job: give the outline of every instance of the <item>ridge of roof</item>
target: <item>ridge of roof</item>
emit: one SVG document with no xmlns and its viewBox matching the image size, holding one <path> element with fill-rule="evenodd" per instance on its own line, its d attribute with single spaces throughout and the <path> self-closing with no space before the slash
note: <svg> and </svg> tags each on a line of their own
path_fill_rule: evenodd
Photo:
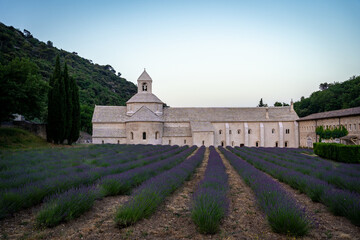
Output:
<svg viewBox="0 0 360 240">
<path fill-rule="evenodd" d="M 355 108 L 351 108 L 336 110 L 330 111 L 317 113 L 311 114 L 307 116 L 303 117 L 297 120 L 299 121 L 312 120 L 328 118 L 332 118 L 348 116 L 355 115 L 360 115 L 360 107 L 353 107 Z"/>
<path fill-rule="evenodd" d="M 137 93 L 129 99 L 126 103 L 159 103 L 163 104 L 163 103 L 157 96 L 152 93 L 144 92 L 141 92 Z"/>
</svg>

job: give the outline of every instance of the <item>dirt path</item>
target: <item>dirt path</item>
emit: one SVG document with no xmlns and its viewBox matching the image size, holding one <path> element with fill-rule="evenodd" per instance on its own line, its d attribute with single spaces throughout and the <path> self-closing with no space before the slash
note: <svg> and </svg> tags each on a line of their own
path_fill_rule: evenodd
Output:
<svg viewBox="0 0 360 240">
<path fill-rule="evenodd" d="M 199 182 L 203 177 L 207 165 L 209 153 L 209 149 L 206 149 L 205 153 L 204 160 L 196 170 L 192 177 L 187 181 L 169 197 L 165 201 L 155 213 L 149 219 L 145 219 L 132 226 L 120 230 L 122 234 L 122 239 L 203 239 L 202 235 L 197 232 L 195 226 L 191 220 L 189 208 L 192 194 Z"/>
<path fill-rule="evenodd" d="M 255 196 L 251 188 L 247 186 L 240 176 L 220 152 L 219 152 L 227 171 L 230 187 L 228 197 L 230 201 L 229 214 L 225 219 L 221 227 L 222 231 L 221 236 L 225 239 L 286 239 L 286 237 L 272 232 L 272 231 L 259 207 L 257 205 Z"/>
</svg>

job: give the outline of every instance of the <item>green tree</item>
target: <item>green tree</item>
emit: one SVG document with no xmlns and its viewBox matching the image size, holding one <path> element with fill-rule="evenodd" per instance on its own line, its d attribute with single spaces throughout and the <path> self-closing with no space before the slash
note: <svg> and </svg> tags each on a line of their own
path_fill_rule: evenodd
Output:
<svg viewBox="0 0 360 240">
<path fill-rule="evenodd" d="M 63 82 L 64 80 L 65 92 L 65 97 L 63 100 L 65 103 L 65 114 L 64 133 L 64 139 L 62 140 L 68 139 L 69 141 L 72 124 L 73 111 L 72 98 L 72 85 L 68 72 L 67 64 L 65 62 L 64 67 L 64 69 L 62 74 Z"/>
<path fill-rule="evenodd" d="M 257 107 L 267 107 L 268 105 L 263 103 L 263 99 L 261 98 Z"/>
<path fill-rule="evenodd" d="M 44 102 L 47 89 L 48 89 L 48 85 L 42 78 L 39 73 L 38 67 L 28 59 L 15 58 L 6 65 L 0 65 L 0 121 L 6 121 L 12 119 L 15 113 L 23 115 L 28 119 L 41 118 L 41 114 L 44 110 L 45 106 Z"/>
<path fill-rule="evenodd" d="M 72 110 L 71 112 L 72 114 L 71 118 L 72 118 L 70 131 L 68 139 L 68 144 L 70 145 L 74 142 L 79 138 L 80 126 L 80 120 L 81 122 L 80 115 L 80 111 L 79 92 L 78 87 L 74 78 L 70 76 L 70 90 Z"/>
<path fill-rule="evenodd" d="M 66 119 L 66 94 L 64 80 L 62 72 L 61 74 L 60 59 L 57 55 L 54 72 L 50 80 L 50 85 L 51 89 L 48 95 L 48 114 L 47 135 L 48 141 L 53 142 L 57 144 L 63 142 L 66 137 L 65 125 Z"/>
</svg>

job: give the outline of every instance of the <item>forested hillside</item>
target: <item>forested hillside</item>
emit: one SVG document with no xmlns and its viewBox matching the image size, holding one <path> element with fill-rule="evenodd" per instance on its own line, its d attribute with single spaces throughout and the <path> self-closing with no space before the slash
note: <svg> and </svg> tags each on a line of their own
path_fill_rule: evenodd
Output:
<svg viewBox="0 0 360 240">
<path fill-rule="evenodd" d="M 38 66 L 41 75 L 45 81 L 48 81 L 53 72 L 56 56 L 60 55 L 61 65 L 66 61 L 68 68 L 69 74 L 75 78 L 79 87 L 79 91 L 81 108 L 81 116 L 82 120 L 81 125 L 81 129 L 91 133 L 91 119 L 93 110 L 95 104 L 100 105 L 124 105 L 129 98 L 137 92 L 136 85 L 119 76 L 122 74 L 116 72 L 111 65 L 102 66 L 94 63 L 90 60 L 82 58 L 75 52 L 71 53 L 61 49 L 55 48 L 50 40 L 45 43 L 33 37 L 31 33 L 27 30 L 21 31 L 12 27 L 8 27 L 0 22 L 0 64 L 4 66 L 17 57 L 22 58 L 27 58 Z M 41 120 L 45 121 L 46 117 L 44 114 Z"/>
<path fill-rule="evenodd" d="M 323 83 L 319 85 L 320 90 L 312 93 L 308 98 L 301 97 L 300 101 L 294 102 L 294 108 L 300 118 L 311 114 L 321 112 L 342 109 L 356 107 L 360 107 L 360 76 L 354 76 L 348 80 L 341 83 L 337 82 L 333 83 Z"/>
</svg>

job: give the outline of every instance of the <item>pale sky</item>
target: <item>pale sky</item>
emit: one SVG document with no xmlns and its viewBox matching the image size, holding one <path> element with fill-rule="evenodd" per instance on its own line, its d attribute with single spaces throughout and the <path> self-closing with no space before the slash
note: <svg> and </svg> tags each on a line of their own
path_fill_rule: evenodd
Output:
<svg viewBox="0 0 360 240">
<path fill-rule="evenodd" d="M 326 0 L 296 1 L 170 1 L 67 1 L 32 1 L 0 0 L 0 22 L 21 30 L 27 29 L 38 39 L 45 42 L 50 39 L 57 48 L 71 52 L 76 51 L 80 56 L 102 65 L 109 64 L 125 78 L 135 83 L 145 67 L 153 80 L 153 92 L 163 101 L 173 107 L 256 107 L 261 97 L 270 107 L 277 101 L 289 103 L 291 99 L 299 100 L 301 96 L 309 96 L 323 82 L 345 81 L 354 75 L 360 75 L 360 0 L 354 1 L 341 0 L 337 1 Z"/>
</svg>

